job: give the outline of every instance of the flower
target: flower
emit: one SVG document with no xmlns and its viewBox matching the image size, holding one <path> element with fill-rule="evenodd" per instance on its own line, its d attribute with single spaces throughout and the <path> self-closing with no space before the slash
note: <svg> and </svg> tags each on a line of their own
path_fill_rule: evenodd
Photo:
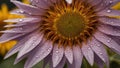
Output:
<svg viewBox="0 0 120 68">
<path fill-rule="evenodd" d="M 50 63 L 50 68 L 63 68 L 66 62 L 68 67 L 69 68 L 80 68 L 82 63 L 82 59 L 84 58 L 88 61 L 91 66 L 95 63 L 101 68 L 103 68 L 105 62 L 108 67 L 109 67 L 109 58 L 107 54 L 106 50 L 104 46 L 108 47 L 115 52 L 119 54 L 120 54 L 120 26 L 120 22 L 119 24 L 120 19 L 116 18 L 116 16 L 120 16 L 120 11 L 112 9 L 111 7 L 117 3 L 120 2 L 120 0 L 30 0 L 31 4 L 32 5 L 25 4 L 15 0 L 11 0 L 16 6 L 21 8 L 17 10 L 12 12 L 12 13 L 25 15 L 25 18 L 21 18 L 5 20 L 5 22 L 15 22 L 17 23 L 11 26 L 7 25 L 13 29 L 2 31 L 4 33 L 0 38 L 0 42 L 2 43 L 10 40 L 15 39 L 18 41 L 17 45 L 12 48 L 7 54 L 5 58 L 7 58 L 12 55 L 18 52 L 17 59 L 16 57 L 15 64 L 22 60 L 22 59 L 27 58 L 24 68 L 30 68 L 42 60 L 44 61 L 44 63 L 43 68 L 46 64 Z"/>
<path fill-rule="evenodd" d="M 113 9 L 119 9 L 120 11 L 120 2 L 114 6 L 113 5 Z"/>
<path fill-rule="evenodd" d="M 9 13 L 7 6 L 4 4 L 3 4 L 0 11 L 0 30 L 4 30 L 7 29 L 3 27 L 7 24 L 11 24 L 9 23 L 2 22 L 5 20 L 9 18 L 17 18 L 18 15 L 14 15 L 10 14 Z M 8 50 L 10 50 L 16 43 L 16 41 L 14 40 L 10 41 L 4 43 L 0 43 L 0 56 L 4 56 Z M 0 33 L 0 37 L 2 34 L 3 33 Z"/>
<path fill-rule="evenodd" d="M 0 30 L 5 30 L 4 26 L 7 24 L 12 24 L 9 22 L 10 23 L 5 23 L 4 20 L 9 19 L 18 18 L 22 18 L 23 16 L 18 15 L 10 14 L 8 10 L 9 10 L 6 4 L 2 4 L 2 6 L 0 12 Z M 0 56 L 4 56 L 17 42 L 15 40 L 11 40 L 13 41 L 10 41 L 3 43 L 0 44 Z M 26 0 L 21 1 L 27 4 L 28 4 L 30 3 Z M 2 34 L 1 32 L 0 37 Z M 10 29 L 10 28 L 9 27 L 9 29 Z"/>
</svg>

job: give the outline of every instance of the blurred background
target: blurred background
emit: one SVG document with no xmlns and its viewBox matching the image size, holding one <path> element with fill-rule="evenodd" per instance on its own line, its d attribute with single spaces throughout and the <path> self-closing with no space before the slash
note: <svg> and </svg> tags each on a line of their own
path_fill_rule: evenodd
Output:
<svg viewBox="0 0 120 68">
<path fill-rule="evenodd" d="M 5 55 L 17 42 L 13 41 L 12 42 L 8 42 L 4 44 L 0 44 L 0 68 L 23 68 L 24 64 L 24 61 L 26 60 L 24 60 L 19 63 L 15 65 L 14 64 L 13 66 L 16 55 L 14 55 L 9 58 L 4 60 L 5 59 L 3 59 Z M 6 19 L 11 18 L 18 18 L 16 16 L 12 15 L 9 14 L 9 12 L 15 9 L 16 9 L 15 5 L 10 2 L 10 0 L 0 0 L 0 30 L 3 30 L 3 26 L 8 23 L 2 22 Z M 108 52 L 110 61 L 110 68 L 120 68 L 120 55 L 118 55 L 114 53 L 110 50 L 108 48 Z M 87 63 L 89 62 L 86 62 L 85 58 L 83 61 L 82 68 L 99 68 L 95 65 L 92 67 Z M 32 68 L 42 68 L 43 62 L 42 61 L 34 67 Z M 119 10 L 120 10 L 120 3 L 119 3 L 113 7 L 114 9 Z M 30 3 L 26 0 L 18 0 L 23 2 L 28 4 Z M 0 36 L 2 35 L 1 33 Z M 65 67 L 66 68 L 66 64 Z M 47 68 L 49 68 L 48 66 Z"/>
</svg>

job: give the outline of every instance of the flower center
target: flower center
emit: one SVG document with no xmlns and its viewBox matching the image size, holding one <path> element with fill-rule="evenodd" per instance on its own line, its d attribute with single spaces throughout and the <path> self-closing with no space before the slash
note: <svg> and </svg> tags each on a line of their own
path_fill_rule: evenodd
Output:
<svg viewBox="0 0 120 68">
<path fill-rule="evenodd" d="M 89 3 L 81 1 L 82 0 L 73 0 L 71 4 L 69 4 L 64 0 L 57 0 L 59 1 L 50 6 L 50 8 L 46 10 L 46 13 L 42 15 L 42 22 L 40 27 L 41 31 L 42 32 L 43 32 L 45 39 L 49 40 L 53 42 L 53 44 L 57 44 L 61 46 L 61 45 L 66 46 L 80 45 L 80 47 L 82 43 L 87 41 L 91 36 L 92 38 L 92 36 L 95 31 L 98 24 L 96 12 L 94 11 L 94 7 L 92 7 Z"/>
<path fill-rule="evenodd" d="M 57 30 L 56 31 L 63 36 L 69 38 L 79 36 L 82 31 L 83 33 L 83 31 L 85 27 L 85 23 L 84 19 L 80 14 L 72 12 L 68 12 L 70 13 L 66 13 L 61 16 L 55 23 L 55 26 Z"/>
</svg>

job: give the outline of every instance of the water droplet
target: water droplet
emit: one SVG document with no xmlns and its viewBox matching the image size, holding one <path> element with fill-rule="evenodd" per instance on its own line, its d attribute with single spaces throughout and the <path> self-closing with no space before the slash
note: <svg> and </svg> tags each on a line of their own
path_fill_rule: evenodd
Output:
<svg viewBox="0 0 120 68">
<path fill-rule="evenodd" d="M 52 49 L 50 48 L 46 51 L 50 51 Z"/>
<path fill-rule="evenodd" d="M 71 4 L 73 0 L 66 0 L 67 3 Z"/>
<path fill-rule="evenodd" d="M 99 47 L 100 47 L 100 45 L 96 45 Z"/>
<path fill-rule="evenodd" d="M 108 43 L 112 42 L 111 41 L 111 39 L 107 40 Z"/>
<path fill-rule="evenodd" d="M 19 22 L 22 22 L 23 20 L 24 19 L 19 19 Z"/>
<path fill-rule="evenodd" d="M 22 26 L 21 28 L 18 29 L 23 30 Z"/>
<path fill-rule="evenodd" d="M 112 10 L 107 10 L 108 13 L 112 12 L 110 11 Z"/>
<path fill-rule="evenodd" d="M 109 2 L 110 4 L 114 2 L 110 0 Z"/>
<path fill-rule="evenodd" d="M 39 56 L 36 56 L 37 59 Z"/>
<path fill-rule="evenodd" d="M 89 47 L 88 49 L 90 50 L 92 48 Z"/>
<path fill-rule="evenodd" d="M 103 53 L 100 53 L 100 55 L 103 55 Z"/>
<path fill-rule="evenodd" d="M 28 13 L 30 15 L 33 13 Z"/>
<path fill-rule="evenodd" d="M 57 54 L 59 51 L 56 51 Z"/>
</svg>

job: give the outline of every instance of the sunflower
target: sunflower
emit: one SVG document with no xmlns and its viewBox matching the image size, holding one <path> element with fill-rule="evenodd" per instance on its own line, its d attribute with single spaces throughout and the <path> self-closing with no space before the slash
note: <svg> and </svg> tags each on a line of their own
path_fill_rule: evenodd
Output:
<svg viewBox="0 0 120 68">
<path fill-rule="evenodd" d="M 6 4 L 2 4 L 0 12 L 0 30 L 4 30 L 7 29 L 3 27 L 7 24 L 12 24 L 9 22 L 10 23 L 5 23 L 4 20 L 9 19 L 18 18 L 22 18 L 23 16 L 11 14 L 10 15 L 9 10 Z M 17 41 L 13 40 L 11 41 L 10 41 L 3 43 L 0 44 L 0 56 L 4 56 L 16 43 L 16 42 Z M 28 4 L 30 3 L 26 0 L 21 1 L 27 4 Z M 3 33 L 0 33 L 0 37 L 2 34 Z M 11 28 L 6 28 L 9 29 Z"/>
<path fill-rule="evenodd" d="M 83 58 L 85 58 L 92 67 L 94 63 L 98 64 L 99 67 L 102 68 L 104 67 L 104 62 L 109 68 L 109 58 L 106 51 L 105 46 L 117 53 L 120 54 L 120 25 L 120 19 L 116 18 L 116 16 L 120 16 L 120 11 L 112 9 L 112 8 L 116 3 L 120 2 L 120 0 L 30 0 L 31 5 L 25 4 L 15 0 L 11 0 L 16 6 L 20 8 L 18 10 L 11 12 L 17 14 L 21 14 L 25 16 L 25 18 L 21 18 L 5 20 L 5 22 L 15 22 L 15 24 L 11 26 L 7 25 L 8 27 L 12 27 L 12 29 L 8 30 L 2 31 L 4 34 L 0 37 L 0 41 L 1 43 L 14 39 L 16 39 L 18 42 L 7 54 L 5 58 L 7 58 L 14 54 L 18 52 L 17 59 L 16 57 L 15 64 L 22 60 L 22 59 L 27 58 L 24 68 L 30 68 L 42 60 L 44 61 L 44 63 L 43 67 L 45 67 L 47 63 L 48 64 L 50 65 L 50 68 L 63 68 L 66 63 L 68 67 L 69 68 L 80 68 L 82 63 Z"/>
<path fill-rule="evenodd" d="M 6 19 L 11 18 L 17 18 L 17 15 L 13 15 L 9 14 L 9 12 L 7 7 L 4 3 L 1 7 L 0 14 L 0 30 L 5 30 L 4 26 L 7 24 L 10 24 L 8 23 L 2 22 Z M 3 56 L 5 55 L 7 51 L 11 49 L 16 43 L 16 41 L 14 40 L 10 41 L 4 43 L 0 43 L 0 55 Z M 2 34 L 3 33 L 0 33 L 0 37 Z"/>
<path fill-rule="evenodd" d="M 112 7 L 115 9 L 116 9 L 120 10 L 120 2 L 114 6 Z"/>
</svg>

